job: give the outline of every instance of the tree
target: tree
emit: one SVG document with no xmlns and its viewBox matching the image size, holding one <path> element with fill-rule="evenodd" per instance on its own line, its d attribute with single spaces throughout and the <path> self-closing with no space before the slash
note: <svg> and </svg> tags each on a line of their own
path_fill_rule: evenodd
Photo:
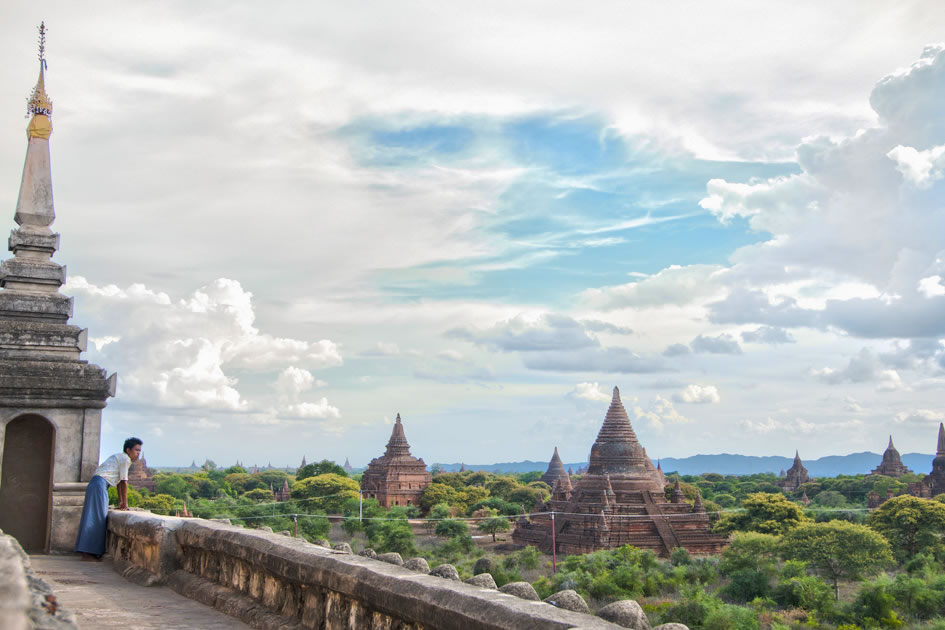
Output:
<svg viewBox="0 0 945 630">
<path fill-rule="evenodd" d="M 511 527 L 508 519 L 500 517 L 495 517 L 481 521 L 478 526 L 478 530 L 492 535 L 494 544 L 496 541 L 496 533 L 500 531 L 508 531 Z"/>
<path fill-rule="evenodd" d="M 453 519 L 447 519 L 438 522 L 435 527 L 434 532 L 437 536 L 441 536 L 447 538 L 458 538 L 464 536 L 468 536 L 468 527 L 464 521 Z"/>
<path fill-rule="evenodd" d="M 335 474 L 346 477 L 349 476 L 343 467 L 330 460 L 324 459 L 319 462 L 308 464 L 298 469 L 296 473 L 296 481 L 323 474 Z"/>
<path fill-rule="evenodd" d="M 177 504 L 177 498 L 166 494 L 155 494 L 155 495 L 144 497 L 138 502 L 138 507 L 148 509 L 157 514 L 161 514 L 168 515 L 175 511 Z"/>
<path fill-rule="evenodd" d="M 273 495 L 270 490 L 261 488 L 255 488 L 244 493 L 240 498 L 255 502 L 269 502 L 273 501 Z"/>
<path fill-rule="evenodd" d="M 776 556 L 778 549 L 778 538 L 774 535 L 751 532 L 736 532 L 729 546 L 722 552 L 719 568 L 724 575 L 729 575 L 737 571 L 748 569 L 764 572 L 773 576 L 776 571 Z"/>
<path fill-rule="evenodd" d="M 449 485 L 441 483 L 432 483 L 425 488 L 422 493 L 419 501 L 422 508 L 428 511 L 435 505 L 442 503 L 449 505 L 462 505 L 461 495 L 456 489 Z"/>
<path fill-rule="evenodd" d="M 885 538 L 868 527 L 842 521 L 831 521 L 823 523 L 804 523 L 792 529 L 783 536 L 781 548 L 782 556 L 788 559 L 806 562 L 810 569 L 832 582 L 836 599 L 839 599 L 839 580 L 844 579 L 851 580 L 876 573 L 893 561 L 889 544 Z"/>
<path fill-rule="evenodd" d="M 314 500 L 306 502 L 311 506 L 316 506 L 330 513 L 340 513 L 347 499 L 358 498 L 360 489 L 358 483 L 349 478 L 340 476 L 332 473 L 328 473 L 304 479 L 297 482 L 291 492 L 291 497 L 296 500 Z"/>
<path fill-rule="evenodd" d="M 868 516 L 868 525 L 881 534 L 888 540 L 899 561 L 906 561 L 914 557 L 919 553 L 926 550 L 934 552 L 940 550 L 945 532 L 945 505 L 931 500 L 905 495 L 889 499 Z"/>
<path fill-rule="evenodd" d="M 743 512 L 725 515 L 714 527 L 715 531 L 721 533 L 729 533 L 735 531 L 751 531 L 769 534 L 782 534 L 802 523 L 810 522 L 803 512 L 801 507 L 780 494 L 752 493 L 742 501 Z"/>
<path fill-rule="evenodd" d="M 486 482 L 485 487 L 492 496 L 497 496 L 510 501 L 509 496 L 513 491 L 523 487 L 517 480 L 510 477 L 501 476 L 496 476 Z"/>
<path fill-rule="evenodd" d="M 156 492 L 160 494 L 167 494 L 179 499 L 184 499 L 188 498 L 193 490 L 193 486 L 185 480 L 181 475 L 155 475 L 156 488 Z"/>
</svg>

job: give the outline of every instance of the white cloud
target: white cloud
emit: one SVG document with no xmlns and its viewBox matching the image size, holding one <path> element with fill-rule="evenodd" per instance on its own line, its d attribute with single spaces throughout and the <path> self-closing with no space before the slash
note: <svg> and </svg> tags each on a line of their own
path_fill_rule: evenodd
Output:
<svg viewBox="0 0 945 630">
<path fill-rule="evenodd" d="M 875 390 L 881 392 L 890 392 L 907 389 L 896 369 L 884 369 L 882 358 L 877 356 L 869 348 L 863 348 L 859 353 L 851 357 L 846 367 L 842 369 L 826 368 L 811 370 L 812 374 L 823 382 L 832 385 L 836 385 L 844 383 L 859 383 L 876 382 Z"/>
<path fill-rule="evenodd" d="M 943 278 L 939 275 L 932 275 L 919 280 L 917 287 L 917 291 L 925 297 L 930 298 L 942 296 L 945 296 L 945 284 L 943 284 Z"/>
<path fill-rule="evenodd" d="M 109 369 L 119 372 L 119 391 L 122 401 L 155 406 L 245 411 L 265 405 L 264 398 L 249 400 L 242 395 L 232 371 L 236 369 L 258 373 L 286 365 L 278 380 L 277 389 L 284 395 L 296 395 L 314 385 L 314 378 L 307 369 L 341 365 L 342 358 L 336 345 L 327 339 L 313 342 L 273 336 L 255 329 L 252 296 L 235 280 L 220 279 L 194 291 L 183 299 L 173 300 L 165 293 L 152 291 L 142 284 L 134 284 L 123 290 L 113 285 L 96 286 L 79 276 L 73 276 L 64 288 L 81 302 L 84 315 L 96 321 L 95 327 L 109 342 L 96 345 L 96 359 Z"/>
<path fill-rule="evenodd" d="M 464 355 L 456 350 L 451 349 L 447 349 L 438 353 L 436 356 L 441 359 L 452 362 L 462 362 L 464 359 Z"/>
<path fill-rule="evenodd" d="M 602 288 L 589 289 L 583 292 L 581 298 L 587 306 L 604 310 L 632 307 L 641 308 L 669 305 L 681 306 L 716 295 L 722 295 L 718 277 L 723 268 L 716 265 L 696 265 L 684 266 L 672 265 L 651 276 L 647 276 L 632 283 Z"/>
<path fill-rule="evenodd" d="M 293 416 L 307 419 L 311 418 L 318 419 L 336 419 L 342 417 L 339 409 L 329 404 L 327 398 L 323 397 L 316 402 L 302 402 L 289 405 L 285 408 L 284 413 L 289 416 Z"/>
<path fill-rule="evenodd" d="M 716 386 L 710 385 L 689 384 L 680 392 L 673 394 L 673 400 L 677 402 L 694 403 L 719 403 L 721 399 Z"/>
<path fill-rule="evenodd" d="M 925 189 L 930 187 L 934 181 L 942 179 L 945 166 L 945 145 L 933 147 L 927 150 L 920 151 L 912 147 L 899 145 L 887 153 L 888 157 L 896 163 L 896 169 L 901 173 L 906 181 L 919 188 Z"/>
<path fill-rule="evenodd" d="M 570 397 L 591 401 L 604 402 L 609 402 L 611 399 L 611 395 L 603 391 L 598 382 L 583 382 L 577 384 L 573 390 L 567 394 Z"/>
<path fill-rule="evenodd" d="M 629 410 L 632 414 L 633 421 L 641 420 L 645 420 L 653 430 L 659 432 L 663 430 L 666 424 L 687 424 L 692 422 L 692 420 L 684 416 L 677 411 L 669 400 L 659 395 L 657 395 L 649 406 L 645 407 L 639 405 L 636 397 L 631 401 L 632 405 Z"/>
<path fill-rule="evenodd" d="M 945 421 L 945 412 L 928 409 L 913 409 L 899 412 L 894 416 L 893 421 L 898 424 L 909 424 L 929 426 L 933 426 Z"/>
<path fill-rule="evenodd" d="M 395 356 L 401 354 L 401 351 L 398 345 L 399 344 L 387 342 L 377 342 L 373 347 L 361 353 L 362 356 Z"/>
<path fill-rule="evenodd" d="M 693 352 L 700 353 L 723 354 L 742 354 L 742 350 L 736 339 L 731 335 L 727 333 L 723 333 L 713 337 L 703 335 L 699 335 L 689 344 Z"/>
<path fill-rule="evenodd" d="M 741 333 L 742 341 L 746 343 L 773 344 L 772 345 L 780 344 L 795 343 L 796 341 L 789 332 L 782 328 L 767 326 L 761 326 L 752 331 L 745 331 Z"/>
</svg>

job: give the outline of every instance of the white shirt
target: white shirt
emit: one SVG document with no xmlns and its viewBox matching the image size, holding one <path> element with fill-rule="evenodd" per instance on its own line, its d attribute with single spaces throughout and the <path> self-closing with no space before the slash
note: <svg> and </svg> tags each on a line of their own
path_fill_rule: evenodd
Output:
<svg viewBox="0 0 945 630">
<path fill-rule="evenodd" d="M 126 453 L 122 452 L 117 454 L 112 455 L 103 462 L 98 468 L 94 474 L 103 477 L 110 486 L 116 486 L 119 481 L 127 481 L 129 471 L 132 461 Z"/>
</svg>

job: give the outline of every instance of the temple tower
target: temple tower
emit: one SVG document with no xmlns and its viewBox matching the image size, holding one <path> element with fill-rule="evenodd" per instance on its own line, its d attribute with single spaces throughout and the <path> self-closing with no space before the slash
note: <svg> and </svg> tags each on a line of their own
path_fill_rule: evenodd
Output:
<svg viewBox="0 0 945 630">
<path fill-rule="evenodd" d="M 591 449 L 587 473 L 574 483 L 570 492 L 564 490 L 559 479 L 551 500 L 535 508 L 533 518 L 520 518 L 512 535 L 516 544 L 534 545 L 548 553 L 555 544 L 558 552 L 572 554 L 630 545 L 666 554 L 680 545 L 695 553 L 716 553 L 726 545 L 726 539 L 710 532 L 708 516 L 702 505 L 690 506 L 677 482 L 672 503 L 665 498 L 665 480 L 661 471 L 654 466 L 639 442 L 620 399 L 619 391 L 615 386 L 612 400 L 597 438 Z"/>
<path fill-rule="evenodd" d="M 571 483 L 569 475 L 564 469 L 562 461 L 559 456 L 557 447 L 555 447 L 553 454 L 546 471 L 539 480 L 554 488 L 556 483 L 560 481 L 561 485 L 569 491 L 571 490 Z"/>
<path fill-rule="evenodd" d="M 900 477 L 913 472 L 903 464 L 898 450 L 894 447 L 891 435 L 890 434 L 888 446 L 883 455 L 880 465 L 875 468 L 871 474 L 893 477 Z"/>
<path fill-rule="evenodd" d="M 391 436 L 387 444 L 385 454 L 371 461 L 361 479 L 362 494 L 366 498 L 375 498 L 383 507 L 418 505 L 420 496 L 425 488 L 432 482 L 432 476 L 422 458 L 418 459 L 411 455 L 409 445 L 406 439 L 400 414 L 398 412 Z"/>
<path fill-rule="evenodd" d="M 932 471 L 919 482 L 909 485 L 909 492 L 917 496 L 930 498 L 945 493 L 945 423 L 940 423 L 937 440 L 937 444 L 936 455 L 932 463 Z"/>
<path fill-rule="evenodd" d="M 780 487 L 786 492 L 791 492 L 795 490 L 801 485 L 808 482 L 810 478 L 807 470 L 803 465 L 798 451 L 796 450 L 795 458 L 791 467 L 777 484 Z"/>
<path fill-rule="evenodd" d="M 0 529 L 12 535 L 29 551 L 72 551 L 86 485 L 99 464 L 101 414 L 107 399 L 116 393 L 117 375 L 106 376 L 105 370 L 80 358 L 86 349 L 87 330 L 68 324 L 73 312 L 73 299 L 58 292 L 66 277 L 66 269 L 52 260 L 61 238 L 50 229 L 55 219 L 49 150 L 52 104 L 45 91 L 45 26 L 40 26 L 39 77 L 28 103 L 27 151 L 14 218 L 17 227 L 11 232 L 7 246 L 14 256 L 0 263 Z"/>
</svg>

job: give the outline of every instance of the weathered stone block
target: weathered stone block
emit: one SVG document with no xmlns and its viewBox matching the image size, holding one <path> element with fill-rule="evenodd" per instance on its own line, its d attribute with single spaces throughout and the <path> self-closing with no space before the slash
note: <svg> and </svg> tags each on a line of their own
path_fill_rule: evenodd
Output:
<svg viewBox="0 0 945 630">
<path fill-rule="evenodd" d="M 635 630 L 650 630 L 651 626 L 645 613 L 637 602 L 632 600 L 624 600 L 612 603 L 599 610 L 597 614 L 600 618 L 610 621 L 624 628 L 631 628 Z"/>
<path fill-rule="evenodd" d="M 503 593 L 509 594 L 530 601 L 541 601 L 537 593 L 530 583 L 526 582 L 512 582 L 502 586 L 498 590 Z"/>
<path fill-rule="evenodd" d="M 496 590 L 497 588 L 496 582 L 490 573 L 481 573 L 470 578 L 464 581 L 467 584 L 473 585 L 482 588 L 486 588 Z"/>
<path fill-rule="evenodd" d="M 567 589 L 554 594 L 544 599 L 545 602 L 560 608 L 573 611 L 587 614 L 591 614 L 591 611 L 585 600 L 573 589 Z"/>
<path fill-rule="evenodd" d="M 408 559 L 404 564 L 404 568 L 413 571 L 426 574 L 430 574 L 430 568 L 426 559 L 419 557 Z"/>
</svg>

